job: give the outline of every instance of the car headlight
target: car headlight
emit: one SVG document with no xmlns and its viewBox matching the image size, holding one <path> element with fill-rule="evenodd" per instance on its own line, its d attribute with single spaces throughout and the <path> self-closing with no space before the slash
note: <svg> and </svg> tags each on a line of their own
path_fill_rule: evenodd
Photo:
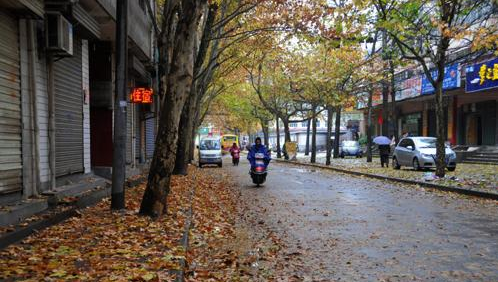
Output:
<svg viewBox="0 0 498 282">
<path fill-rule="evenodd" d="M 456 158 L 456 154 L 457 153 L 453 152 L 447 155 L 451 158 Z"/>
<path fill-rule="evenodd" d="M 422 157 L 427 158 L 432 158 L 432 156 L 433 155 L 429 154 L 422 153 L 422 155 L 421 153 Z"/>
</svg>

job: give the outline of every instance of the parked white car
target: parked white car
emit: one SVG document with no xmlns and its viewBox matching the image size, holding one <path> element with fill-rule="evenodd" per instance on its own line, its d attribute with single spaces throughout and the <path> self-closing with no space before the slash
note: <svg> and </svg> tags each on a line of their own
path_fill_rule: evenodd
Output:
<svg viewBox="0 0 498 282">
<path fill-rule="evenodd" d="M 436 165 L 436 145 L 437 139 L 433 137 L 407 137 L 400 140 L 400 141 L 395 148 L 392 161 L 394 169 L 398 169 L 402 166 L 412 166 L 414 169 L 419 170 L 425 168 L 434 168 Z M 449 171 L 454 171 L 456 168 L 456 153 L 447 145 L 445 151 L 446 166 Z"/>
</svg>

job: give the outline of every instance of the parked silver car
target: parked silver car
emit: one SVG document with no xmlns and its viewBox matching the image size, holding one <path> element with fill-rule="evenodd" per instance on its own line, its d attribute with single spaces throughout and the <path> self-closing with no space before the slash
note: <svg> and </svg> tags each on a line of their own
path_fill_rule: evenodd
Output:
<svg viewBox="0 0 498 282">
<path fill-rule="evenodd" d="M 393 158 L 393 168 L 398 169 L 402 166 L 411 166 L 417 170 L 424 168 L 435 168 L 436 150 L 436 138 L 432 137 L 407 137 L 400 140 L 394 151 Z M 446 166 L 449 171 L 454 171 L 456 168 L 456 155 L 454 151 L 447 146 L 445 150 Z"/>
</svg>

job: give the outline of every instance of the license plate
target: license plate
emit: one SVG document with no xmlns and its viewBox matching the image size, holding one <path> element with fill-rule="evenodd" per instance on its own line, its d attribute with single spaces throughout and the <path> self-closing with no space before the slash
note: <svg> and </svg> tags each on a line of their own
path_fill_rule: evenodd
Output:
<svg viewBox="0 0 498 282">
<path fill-rule="evenodd" d="M 254 163 L 259 164 L 264 164 L 264 161 L 262 160 L 256 160 L 256 162 Z"/>
</svg>

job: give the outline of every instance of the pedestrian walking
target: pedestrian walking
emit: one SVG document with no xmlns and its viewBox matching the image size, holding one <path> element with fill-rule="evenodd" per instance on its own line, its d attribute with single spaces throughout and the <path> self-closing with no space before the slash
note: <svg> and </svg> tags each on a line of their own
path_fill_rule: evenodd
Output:
<svg viewBox="0 0 498 282">
<path fill-rule="evenodd" d="M 388 168 L 390 149 L 391 139 L 385 136 L 378 136 L 373 139 L 373 142 L 377 144 L 378 146 L 380 157 L 381 162 L 381 166 L 384 167 L 384 163 Z"/>
<path fill-rule="evenodd" d="M 380 156 L 381 166 L 384 167 L 384 163 L 388 168 L 389 160 L 390 150 L 390 146 L 389 144 L 386 144 L 382 145 L 378 145 L 379 151 Z"/>
</svg>

